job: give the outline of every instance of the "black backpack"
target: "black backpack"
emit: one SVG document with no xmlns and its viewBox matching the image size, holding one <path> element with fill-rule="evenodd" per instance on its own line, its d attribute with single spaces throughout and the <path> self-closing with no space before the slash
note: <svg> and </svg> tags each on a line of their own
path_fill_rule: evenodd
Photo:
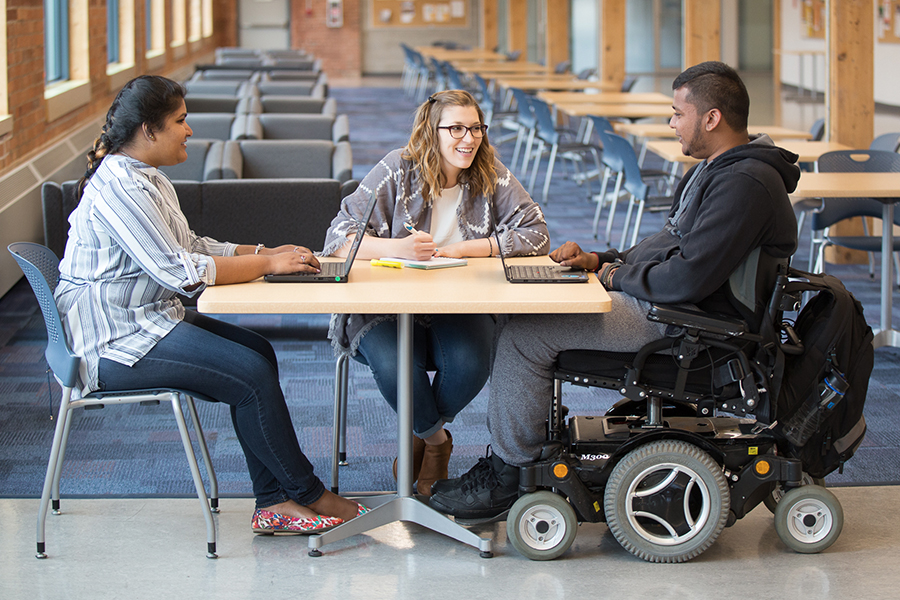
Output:
<svg viewBox="0 0 900 600">
<path fill-rule="evenodd" d="M 777 396 L 775 412 L 779 430 L 784 434 L 791 454 L 802 461 L 804 471 L 813 477 L 820 478 L 843 466 L 861 444 L 866 431 L 863 409 L 874 361 L 873 334 L 863 314 L 863 307 L 835 276 L 824 274 L 812 274 L 790 268 L 785 292 L 791 294 L 808 292 L 813 294 L 798 315 L 793 328 L 803 345 L 802 354 L 784 354 L 784 366 L 780 389 L 776 384 Z M 805 440 L 798 440 L 796 425 L 803 420 L 807 426 Z"/>
</svg>

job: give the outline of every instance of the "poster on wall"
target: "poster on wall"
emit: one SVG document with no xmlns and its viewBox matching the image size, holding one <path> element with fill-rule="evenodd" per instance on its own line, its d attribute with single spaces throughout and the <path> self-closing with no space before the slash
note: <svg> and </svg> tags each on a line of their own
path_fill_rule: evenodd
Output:
<svg viewBox="0 0 900 600">
<path fill-rule="evenodd" d="M 878 34 L 878 41 L 885 43 L 900 43 L 900 0 L 878 0 L 878 13 L 876 27 Z"/>
<path fill-rule="evenodd" d="M 825 39 L 825 0 L 802 0 L 801 18 L 802 28 L 802 35 L 808 38 Z"/>
<path fill-rule="evenodd" d="M 372 26 L 377 28 L 390 27 L 468 27 L 468 20 L 469 0 L 369 0 L 371 9 L 372 21 Z"/>
</svg>

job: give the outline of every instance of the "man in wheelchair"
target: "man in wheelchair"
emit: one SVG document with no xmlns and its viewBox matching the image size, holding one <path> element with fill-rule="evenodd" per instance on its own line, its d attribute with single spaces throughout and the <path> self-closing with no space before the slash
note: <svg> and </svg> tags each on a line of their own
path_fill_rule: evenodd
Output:
<svg viewBox="0 0 900 600">
<path fill-rule="evenodd" d="M 747 130 L 749 95 L 735 70 L 720 62 L 705 62 L 687 69 L 675 79 L 671 127 L 675 129 L 684 153 L 702 160 L 680 182 L 664 228 L 625 251 L 586 252 L 570 241 L 550 254 L 556 262 L 597 272 L 613 303 L 610 313 L 583 315 L 514 315 L 499 336 L 492 374 L 488 421 L 492 453 L 459 478 L 435 482 L 430 506 L 465 520 L 489 519 L 507 512 L 519 498 L 520 468 L 544 460 L 554 447 L 548 440 L 548 417 L 554 396 L 554 374 L 562 367 L 560 354 L 573 349 L 609 353 L 627 353 L 626 364 L 647 344 L 661 340 L 656 351 L 673 345 L 667 338 L 667 316 L 647 317 L 654 304 L 675 305 L 744 322 L 748 333 L 757 333 L 775 278 L 774 263 L 787 261 L 797 247 L 797 223 L 787 194 L 795 189 L 800 175 L 796 155 L 775 146 L 766 134 L 751 139 Z M 742 279 L 751 296 L 748 304 L 733 283 Z M 559 428 L 560 414 L 550 418 L 550 440 Z M 760 269 L 771 269 L 771 276 L 757 277 Z M 740 406 L 736 412 L 743 414 L 756 406 Z M 658 413 L 642 416 L 658 423 Z M 684 380 L 674 384 L 684 392 Z M 602 520 L 582 515 L 580 520 Z M 751 298 L 763 288 L 763 297 Z M 747 385 L 739 378 L 735 386 Z"/>
</svg>

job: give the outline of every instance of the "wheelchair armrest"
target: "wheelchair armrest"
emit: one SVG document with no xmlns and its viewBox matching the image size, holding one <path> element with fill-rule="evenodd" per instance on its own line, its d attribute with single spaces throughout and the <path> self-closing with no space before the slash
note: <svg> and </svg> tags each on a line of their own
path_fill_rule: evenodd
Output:
<svg viewBox="0 0 900 600">
<path fill-rule="evenodd" d="M 751 333 L 745 321 L 728 317 L 712 315 L 701 311 L 666 305 L 653 304 L 648 314 L 648 320 L 680 327 L 700 329 L 705 332 L 733 337 L 746 337 Z"/>
</svg>

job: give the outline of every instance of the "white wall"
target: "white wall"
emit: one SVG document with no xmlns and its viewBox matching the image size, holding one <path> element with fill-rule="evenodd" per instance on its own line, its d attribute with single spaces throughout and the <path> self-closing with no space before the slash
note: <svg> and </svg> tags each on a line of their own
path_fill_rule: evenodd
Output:
<svg viewBox="0 0 900 600">
<path fill-rule="evenodd" d="M 801 6 L 799 2 L 781 1 L 781 45 L 783 52 L 781 59 L 782 82 L 791 85 L 799 85 L 799 57 L 789 51 L 808 50 L 825 51 L 825 39 L 813 39 L 805 37 L 800 15 Z M 896 106 L 900 106 L 900 78 L 896 77 L 897 67 L 900 62 L 900 44 L 888 44 L 879 42 L 876 28 L 874 47 L 874 98 L 876 103 Z M 825 88 L 825 55 L 819 55 L 816 60 L 816 90 L 822 92 Z M 811 57 L 805 55 L 805 76 L 804 87 L 810 87 L 812 82 Z M 878 10 L 875 5 L 872 10 Z"/>
</svg>

